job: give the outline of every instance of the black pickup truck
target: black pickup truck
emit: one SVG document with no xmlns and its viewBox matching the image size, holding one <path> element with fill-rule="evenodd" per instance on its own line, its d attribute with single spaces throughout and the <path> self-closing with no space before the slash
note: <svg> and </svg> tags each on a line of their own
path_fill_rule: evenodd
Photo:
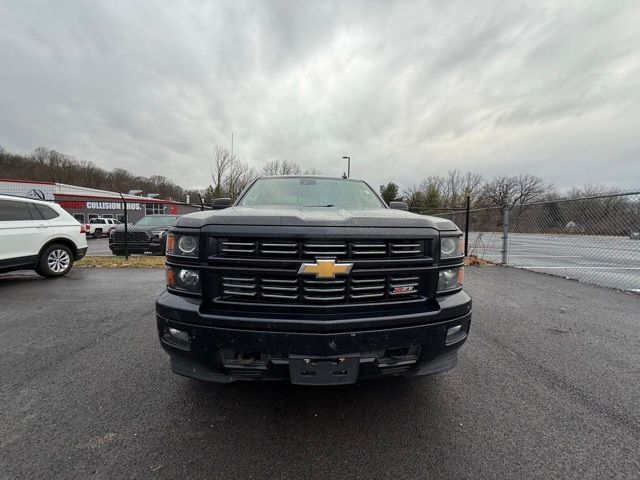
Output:
<svg viewBox="0 0 640 480">
<path fill-rule="evenodd" d="M 391 204 L 392 209 L 363 181 L 325 177 L 285 176 L 259 178 L 228 208 L 182 215 L 167 234 L 166 290 L 156 301 L 156 315 L 160 344 L 169 353 L 172 371 L 182 375 L 208 381 L 227 382 L 238 380 L 280 379 L 307 385 L 348 384 L 362 378 L 392 375 L 424 375 L 447 371 L 456 365 L 458 348 L 465 342 L 470 328 L 471 298 L 462 289 L 464 271 L 461 231 L 449 220 L 408 213 L 405 204 Z"/>
<path fill-rule="evenodd" d="M 114 255 L 122 256 L 126 254 L 127 249 L 129 254 L 141 254 L 149 252 L 155 255 L 165 255 L 166 235 L 169 228 L 175 221 L 179 217 L 176 215 L 156 214 L 154 215 L 147 215 L 133 225 L 127 225 L 127 231 L 123 225 L 118 225 L 115 229 L 111 230 L 109 238 L 109 247 Z"/>
</svg>

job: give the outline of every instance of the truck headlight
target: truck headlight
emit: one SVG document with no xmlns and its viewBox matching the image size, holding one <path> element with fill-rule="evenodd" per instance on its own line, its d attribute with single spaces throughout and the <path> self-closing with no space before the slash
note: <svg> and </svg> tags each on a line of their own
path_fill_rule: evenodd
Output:
<svg viewBox="0 0 640 480">
<path fill-rule="evenodd" d="M 168 232 L 166 250 L 167 255 L 174 255 L 190 257 L 198 257 L 198 242 L 199 238 L 197 235 L 173 233 L 174 232 Z"/>
<path fill-rule="evenodd" d="M 464 267 L 455 267 L 457 268 L 452 268 L 440 270 L 439 273 L 437 289 L 437 293 L 444 293 L 458 289 L 462 287 L 464 279 Z"/>
<path fill-rule="evenodd" d="M 168 266 L 166 268 L 166 277 L 167 287 L 188 292 L 196 293 L 200 293 L 200 282 L 199 273 L 197 270 Z"/>
<path fill-rule="evenodd" d="M 440 253 L 441 259 L 445 259 L 461 257 L 464 251 L 464 244 L 462 236 L 452 236 L 448 237 L 441 237 L 440 242 Z"/>
</svg>

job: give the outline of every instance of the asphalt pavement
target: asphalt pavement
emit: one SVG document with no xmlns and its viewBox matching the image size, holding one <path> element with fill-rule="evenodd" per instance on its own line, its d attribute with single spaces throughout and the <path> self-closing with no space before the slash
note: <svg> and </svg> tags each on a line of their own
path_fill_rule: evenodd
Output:
<svg viewBox="0 0 640 480">
<path fill-rule="evenodd" d="M 522 270 L 497 267 L 468 268 L 467 289 L 475 298 L 471 337 L 461 351 L 458 367 L 447 374 L 417 379 L 395 378 L 365 382 L 348 387 L 306 388 L 280 383 L 201 384 L 172 374 L 157 342 L 153 301 L 163 288 L 162 270 L 75 269 L 66 277 L 47 281 L 29 273 L 0 275 L 0 479 L 240 478 L 397 479 L 410 478 L 638 478 L 640 470 L 640 297 Z"/>
</svg>

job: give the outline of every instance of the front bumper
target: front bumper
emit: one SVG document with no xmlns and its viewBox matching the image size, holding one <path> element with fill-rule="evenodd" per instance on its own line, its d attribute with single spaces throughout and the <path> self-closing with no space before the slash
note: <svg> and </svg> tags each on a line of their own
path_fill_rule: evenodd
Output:
<svg viewBox="0 0 640 480">
<path fill-rule="evenodd" d="M 146 242 L 129 242 L 128 245 L 123 242 L 117 242 L 109 241 L 109 248 L 114 252 L 124 252 L 127 247 L 130 253 L 143 253 L 147 252 L 160 253 L 164 254 L 164 245 L 162 242 L 153 240 Z"/>
<path fill-rule="evenodd" d="M 420 316 L 412 315 L 410 321 L 402 315 L 395 316 L 397 326 L 389 326 L 389 317 L 385 318 L 384 325 L 376 328 L 371 322 L 353 329 L 330 332 L 290 330 L 283 327 L 278 331 L 237 326 L 248 325 L 245 318 L 239 318 L 236 327 L 230 326 L 229 317 L 200 313 L 199 300 L 164 292 L 156 301 L 156 316 L 160 343 L 170 356 L 171 368 L 175 373 L 207 381 L 228 382 L 239 380 L 277 379 L 290 380 L 294 383 L 321 384 L 353 383 L 356 379 L 390 375 L 425 375 L 447 371 L 456 365 L 457 350 L 466 340 L 471 322 L 471 299 L 464 291 L 443 298 L 439 305 L 446 307 L 427 312 Z M 308 365 L 343 362 L 353 366 L 345 377 L 330 380 L 321 375 L 315 378 L 303 378 L 298 375 L 298 365 L 301 360 Z M 171 334 L 169 329 L 179 330 L 189 339 L 183 342 Z M 449 329 L 459 326 L 461 330 L 457 334 L 447 337 Z"/>
</svg>

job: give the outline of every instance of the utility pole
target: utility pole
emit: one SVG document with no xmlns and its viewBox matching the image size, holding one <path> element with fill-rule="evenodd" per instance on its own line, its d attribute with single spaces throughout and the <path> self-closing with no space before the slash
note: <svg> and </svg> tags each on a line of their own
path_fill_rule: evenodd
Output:
<svg viewBox="0 0 640 480">
<path fill-rule="evenodd" d="M 344 156 L 341 158 L 345 159 L 349 160 L 348 161 L 347 178 L 350 178 L 350 165 L 351 157 L 349 156 Z"/>
<path fill-rule="evenodd" d="M 233 158 L 234 144 L 234 134 L 232 131 L 231 140 L 231 155 Z"/>
</svg>

